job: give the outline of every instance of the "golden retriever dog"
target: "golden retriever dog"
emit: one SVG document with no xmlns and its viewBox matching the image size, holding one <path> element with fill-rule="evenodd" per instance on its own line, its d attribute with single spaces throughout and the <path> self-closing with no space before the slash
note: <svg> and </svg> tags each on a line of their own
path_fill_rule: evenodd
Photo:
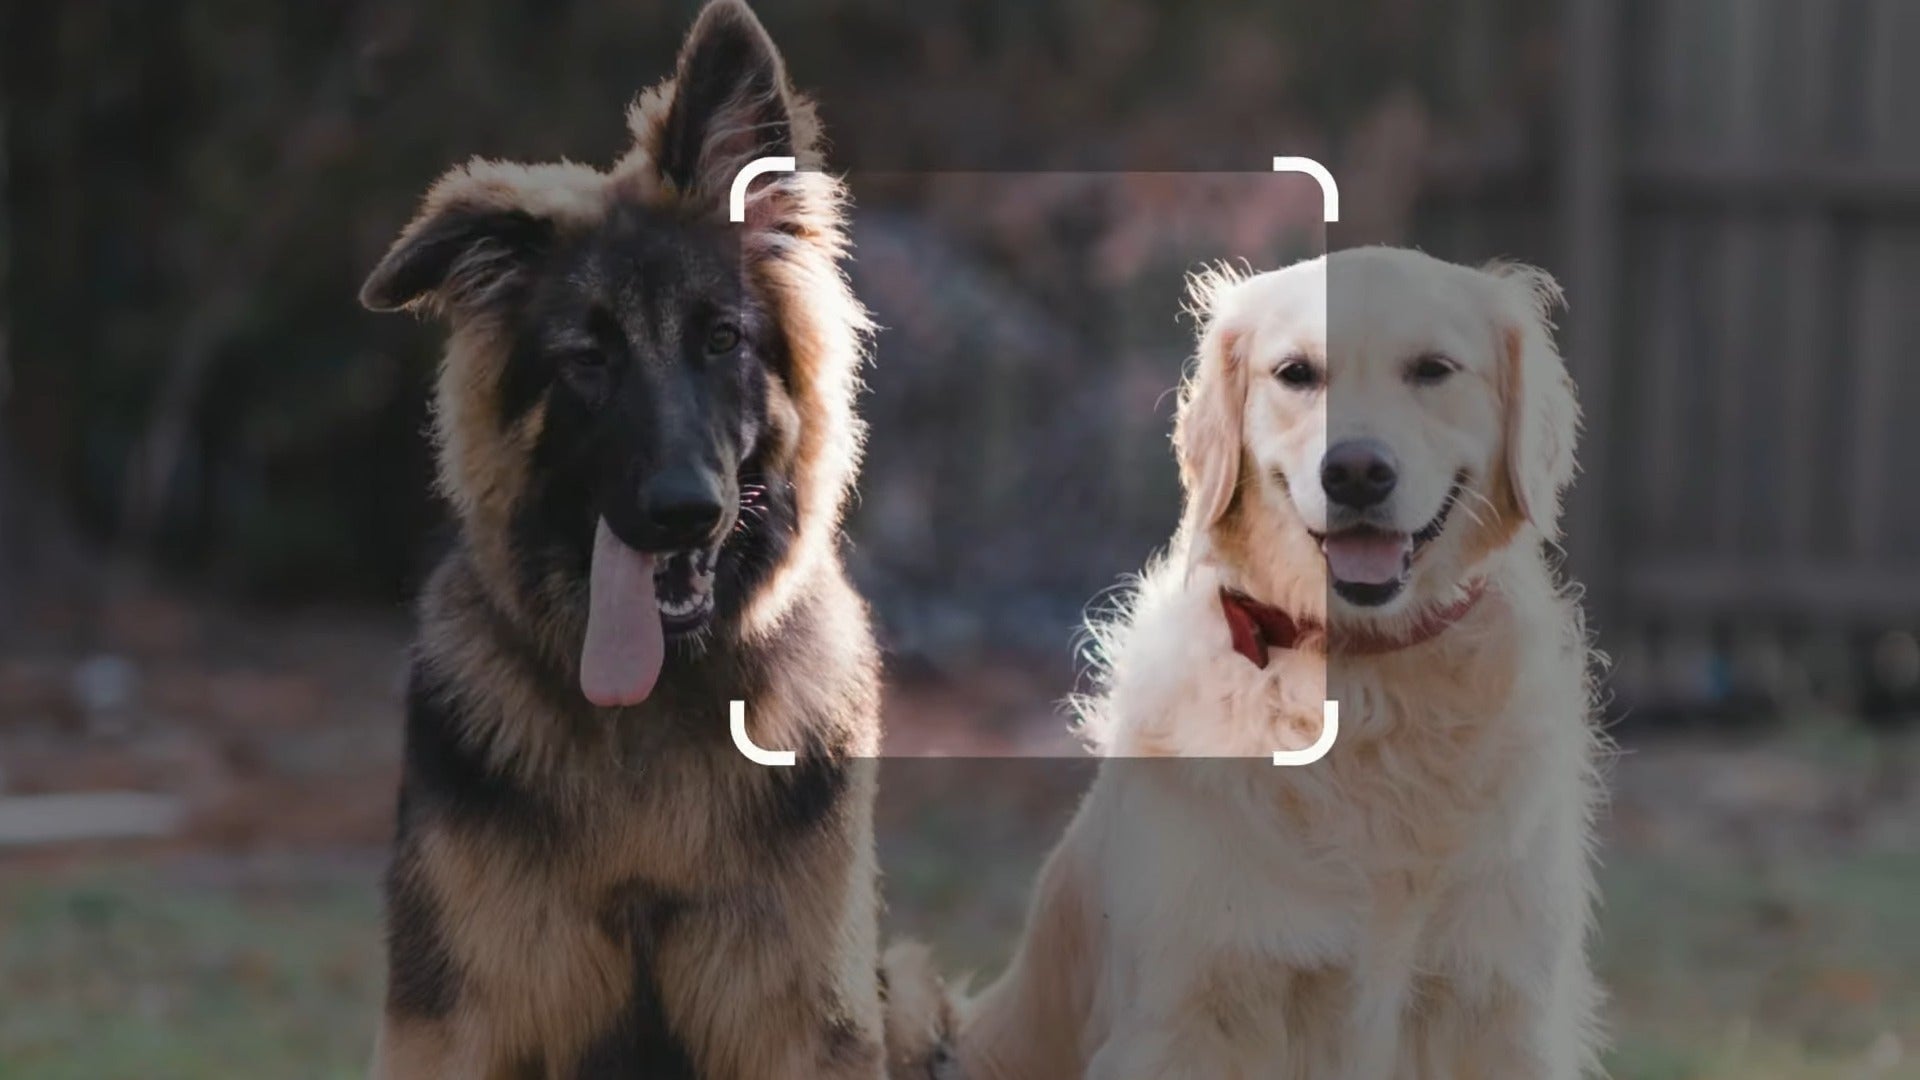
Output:
<svg viewBox="0 0 1920 1080">
<path fill-rule="evenodd" d="M 1402 250 L 1360 248 L 1250 277 L 1211 271 L 1194 283 L 1204 334 L 1174 436 L 1188 498 L 1168 557 L 1149 568 L 1126 612 L 1096 630 L 1105 671 L 1083 722 L 1107 762 L 1039 880 L 1025 938 L 1007 973 L 966 1009 L 960 1059 L 971 1080 L 1400 1080 L 1567 1080 L 1596 1070 L 1596 989 L 1583 953 L 1590 917 L 1589 819 L 1598 794 L 1588 650 L 1580 612 L 1545 553 L 1572 468 L 1577 405 L 1549 328 L 1559 289 L 1545 273 L 1512 265 L 1473 270 Z M 1321 733 L 1327 698 L 1340 703 L 1338 740 L 1321 761 L 1275 768 L 1270 753 L 1311 746 Z"/>
</svg>

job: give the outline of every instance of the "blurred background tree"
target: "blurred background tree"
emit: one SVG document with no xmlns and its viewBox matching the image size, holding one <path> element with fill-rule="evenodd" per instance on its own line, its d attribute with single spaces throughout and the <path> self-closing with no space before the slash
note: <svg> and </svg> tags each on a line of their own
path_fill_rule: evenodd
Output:
<svg viewBox="0 0 1920 1080">
<path fill-rule="evenodd" d="M 398 597 L 409 587 L 433 522 L 422 428 L 435 335 L 356 310 L 355 287 L 438 171 L 470 155 L 610 161 L 624 143 L 621 106 L 668 67 L 695 4 L 413 0 L 282 6 L 215 0 L 184 4 L 89 0 L 13 7 L 7 66 L 12 344 L 16 386 L 4 408 L 32 490 L 96 542 L 222 590 L 263 598 Z M 1059 415 L 1067 386 L 1152 398 L 1175 382 L 1190 328 L 1176 323 L 1180 274 L 1206 256 L 1276 257 L 1309 249 L 1301 208 L 1217 176 L 1153 177 L 1151 170 L 1259 172 L 1273 152 L 1422 158 L 1440 131 L 1485 142 L 1536 124 L 1532 47 L 1502 48 L 1465 68 L 1429 43 L 1456 30 L 1430 5 L 1402 1 L 1375 6 L 1138 0 L 1054 4 L 821 0 L 761 5 L 800 85 L 820 97 L 838 168 L 850 172 L 860 204 L 859 240 L 882 261 L 939 268 L 910 279 L 860 272 L 887 334 L 874 373 L 875 464 L 862 517 L 879 518 L 862 550 L 880 588 L 951 575 L 968 556 L 930 562 L 929 527 L 949 553 L 974 553 L 1008 595 L 1047 592 L 1066 613 L 1165 538 L 1175 494 L 1163 442 L 1167 409 L 1127 410 L 1118 433 L 1104 395 Z M 1049 498 L 1095 485 L 1082 518 L 1045 544 L 1014 552 L 992 529 L 1064 509 Z M 976 483 L 925 491 L 943 456 L 1017 477 L 996 494 Z M 1412 190 L 1352 198 L 1387 236 L 1403 225 Z M 1540 31 L 1531 5 L 1501 0 L 1482 15 L 1521 44 Z M 1100 486 L 1102 459 L 1136 479 Z"/>
</svg>

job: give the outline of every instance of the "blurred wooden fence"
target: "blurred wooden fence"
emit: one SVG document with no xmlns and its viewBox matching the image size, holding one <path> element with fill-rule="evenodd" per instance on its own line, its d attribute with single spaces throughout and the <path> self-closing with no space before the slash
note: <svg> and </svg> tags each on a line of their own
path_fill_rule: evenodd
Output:
<svg viewBox="0 0 1920 1080">
<path fill-rule="evenodd" d="M 1620 660 L 1614 691 L 1635 702 L 1895 698 L 1911 702 L 1920 679 L 1920 503 L 1912 470 L 1920 463 L 1920 325 L 1915 314 L 1920 271 L 1920 63 L 1920 4 L 1906 0 L 1563 0 L 1556 161 L 1479 163 L 1443 173 L 1421 216 L 1420 240 L 1442 254 L 1473 258 L 1504 254 L 1537 259 L 1560 274 L 1573 302 L 1563 339 L 1589 418 L 1567 547 L 1607 646 Z"/>
</svg>

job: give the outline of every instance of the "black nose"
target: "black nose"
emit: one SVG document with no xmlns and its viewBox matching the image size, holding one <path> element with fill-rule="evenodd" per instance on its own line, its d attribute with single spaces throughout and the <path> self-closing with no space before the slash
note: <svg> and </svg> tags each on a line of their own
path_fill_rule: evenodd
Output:
<svg viewBox="0 0 1920 1080">
<path fill-rule="evenodd" d="M 662 549 L 697 547 L 710 543 L 722 519 L 724 508 L 717 478 L 704 470 L 689 468 L 663 470 L 644 487 L 643 498 L 648 529 Z"/>
<path fill-rule="evenodd" d="M 1389 447 L 1375 438 L 1355 438 L 1336 443 L 1324 456 L 1321 474 L 1323 489 L 1331 502 L 1353 509 L 1364 509 L 1379 504 L 1391 494 L 1397 482 L 1397 462 Z"/>
</svg>

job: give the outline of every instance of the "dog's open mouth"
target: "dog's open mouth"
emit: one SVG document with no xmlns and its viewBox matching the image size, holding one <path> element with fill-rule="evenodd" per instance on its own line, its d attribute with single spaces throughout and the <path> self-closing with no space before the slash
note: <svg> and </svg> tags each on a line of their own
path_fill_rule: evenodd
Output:
<svg viewBox="0 0 1920 1080">
<path fill-rule="evenodd" d="M 714 571 L 719 549 L 717 545 L 709 548 L 673 552 L 655 557 L 654 577 L 656 597 L 664 631 L 668 636 L 692 632 L 701 628 L 712 615 L 714 607 L 713 589 Z"/>
<path fill-rule="evenodd" d="M 1462 489 L 1462 480 L 1457 480 L 1435 516 L 1416 533 L 1390 531 L 1367 525 L 1355 526 L 1317 537 L 1328 567 L 1330 581 L 1335 594 L 1358 607 L 1376 607 L 1391 601 L 1407 586 L 1418 553 L 1441 534 Z"/>
<path fill-rule="evenodd" d="M 694 550 L 655 553 L 638 551 L 622 542 L 603 518 L 598 525 L 591 559 L 588 618 L 580 665 L 580 682 L 583 695 L 596 706 L 611 707 L 639 704 L 651 694 L 663 665 L 666 639 L 699 631 L 713 615 L 714 570 L 720 545 Z"/>
</svg>

